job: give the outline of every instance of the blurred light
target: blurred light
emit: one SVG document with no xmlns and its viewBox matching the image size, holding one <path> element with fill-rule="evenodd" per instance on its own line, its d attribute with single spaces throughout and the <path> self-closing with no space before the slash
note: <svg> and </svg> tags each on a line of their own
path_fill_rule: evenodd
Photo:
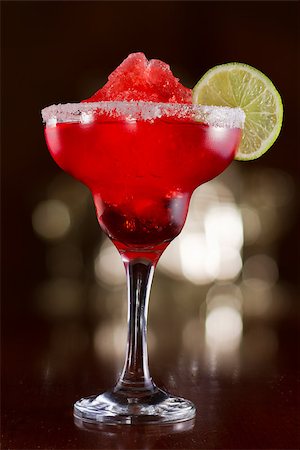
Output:
<svg viewBox="0 0 300 450">
<path fill-rule="evenodd" d="M 62 374 L 67 372 L 69 375 L 74 370 L 74 366 L 78 364 L 78 359 L 87 349 L 89 345 L 89 337 L 86 330 L 76 322 L 62 321 L 51 327 L 51 331 L 49 343 L 49 351 L 47 355 L 42 368 L 44 384 L 43 388 L 51 391 L 51 382 L 61 379 Z"/>
<path fill-rule="evenodd" d="M 89 208 L 92 202 L 92 198 L 87 187 L 77 181 L 66 174 L 62 172 L 54 178 L 48 188 L 48 194 L 49 198 L 54 198 L 62 202 L 67 205 L 70 210 L 72 214 L 72 219 L 74 216 L 78 216 L 74 222 L 77 225 L 83 217 L 85 211 L 89 211 Z"/>
<path fill-rule="evenodd" d="M 243 273 L 243 282 L 240 284 L 243 291 L 245 301 L 244 304 L 244 311 L 246 315 L 255 317 L 256 316 L 271 315 L 271 310 L 273 307 L 274 297 L 272 293 L 272 288 L 276 283 L 278 279 L 278 269 L 275 260 L 267 255 L 261 254 L 263 255 L 255 255 L 248 258 L 244 264 Z"/>
<path fill-rule="evenodd" d="M 242 268 L 242 262 L 240 251 L 243 244 L 243 224 L 239 208 L 233 202 L 232 193 L 222 183 L 214 181 L 206 185 L 201 186 L 193 194 L 185 227 L 179 236 L 165 251 L 159 263 L 159 269 L 176 278 L 186 279 L 197 285 L 209 284 L 216 279 L 221 280 L 231 280 L 238 276 Z"/>
<path fill-rule="evenodd" d="M 38 288 L 37 293 L 38 307 L 46 316 L 55 317 L 63 317 L 76 315 L 80 313 L 84 304 L 82 293 L 84 292 L 81 285 L 78 281 L 62 278 L 48 281 L 43 284 Z"/>
<path fill-rule="evenodd" d="M 251 285 L 253 279 L 256 286 L 258 286 L 258 280 L 261 280 L 261 286 L 267 285 L 267 287 L 271 287 L 277 282 L 278 278 L 278 268 L 275 260 L 269 256 L 265 254 L 261 254 L 259 255 L 255 255 L 250 257 L 245 261 L 243 269 L 243 280 L 246 285 Z"/>
<path fill-rule="evenodd" d="M 102 317 L 110 318 L 113 320 L 126 320 L 127 310 L 127 292 L 125 284 L 120 287 L 112 289 L 110 285 L 107 291 L 102 287 L 101 288 L 98 284 L 94 284 L 89 293 L 89 309 L 92 316 L 96 314 Z"/>
<path fill-rule="evenodd" d="M 95 333 L 94 338 L 94 347 L 97 355 L 103 358 L 110 360 L 124 360 L 125 358 L 127 339 L 127 326 L 126 322 L 120 323 L 119 321 L 114 323 L 107 323 L 103 325 L 99 326 Z M 148 329 L 147 337 L 148 349 L 150 354 L 155 348 L 156 344 L 156 339 L 150 329 Z"/>
<path fill-rule="evenodd" d="M 215 179 L 209 183 L 207 183 L 197 188 L 192 195 L 189 207 L 188 214 L 184 230 L 188 229 L 192 231 L 195 230 L 201 230 L 201 226 L 203 229 L 203 221 L 204 215 L 207 209 L 213 204 L 219 204 L 219 198 L 216 184 Z"/>
<path fill-rule="evenodd" d="M 45 239 L 53 240 L 61 238 L 67 234 L 70 229 L 71 223 L 70 213 L 68 207 L 62 202 L 58 200 L 48 200 L 38 204 L 34 210 L 32 216 L 32 224 L 34 229 L 36 233 Z"/>
<path fill-rule="evenodd" d="M 98 256 L 96 257 L 94 266 L 96 278 L 98 282 L 103 283 L 110 286 L 118 286 L 123 285 L 126 281 L 125 270 L 120 256 L 118 252 L 112 243 L 107 239 L 106 239 L 102 245 L 99 252 Z"/>
<path fill-rule="evenodd" d="M 183 330 L 182 335 L 182 343 L 185 350 L 193 354 L 200 352 L 203 347 L 204 341 L 204 324 L 199 318 L 195 318 L 188 321 Z"/>
<path fill-rule="evenodd" d="M 243 226 L 240 211 L 236 205 L 228 203 L 210 207 L 206 214 L 204 221 L 205 231 L 208 237 L 208 239 L 217 241 L 221 245 L 233 247 L 240 250 L 243 244 Z"/>
<path fill-rule="evenodd" d="M 220 246 L 220 259 L 218 271 L 216 278 L 219 280 L 231 280 L 236 278 L 239 274 L 242 268 L 242 260 L 240 254 L 238 250 L 234 248 L 225 246 Z"/>
<path fill-rule="evenodd" d="M 76 323 L 68 323 L 64 322 L 60 324 L 55 326 L 54 325 L 51 335 L 51 339 L 50 343 L 53 356 L 56 355 L 56 358 L 60 357 L 68 359 L 72 356 L 75 356 L 85 351 L 88 346 L 89 342 L 88 335 L 84 328 L 80 326 Z"/>
<path fill-rule="evenodd" d="M 256 242 L 259 237 L 261 233 L 261 223 L 259 215 L 256 209 L 245 205 L 241 207 L 241 212 L 243 220 L 244 228 L 244 240 L 246 245 L 250 245 Z"/>
<path fill-rule="evenodd" d="M 163 253 L 158 263 L 157 270 L 161 271 L 174 278 L 184 279 L 182 271 L 181 255 L 180 250 L 179 242 L 182 237 L 183 232 L 174 241 L 173 240 Z"/>
<path fill-rule="evenodd" d="M 179 240 L 182 272 L 185 278 L 196 284 L 206 284 L 211 282 L 216 277 L 219 263 L 219 255 L 215 249 L 210 249 L 204 234 L 189 233 L 182 236 Z"/>
<path fill-rule="evenodd" d="M 247 183 L 248 186 L 247 190 L 247 194 L 252 201 L 252 203 L 261 206 L 267 206 L 273 205 L 273 207 L 280 207 L 290 203 L 294 195 L 295 186 L 291 176 L 285 172 L 277 169 L 267 168 L 268 169 L 256 170 L 253 172 L 249 173 Z"/>
<path fill-rule="evenodd" d="M 236 285 L 232 283 L 217 283 L 212 286 L 208 291 L 206 297 L 207 312 L 215 308 L 221 306 L 229 306 L 241 312 L 243 299 L 241 289 Z"/>
<path fill-rule="evenodd" d="M 261 233 L 259 237 L 259 243 L 263 245 L 264 247 L 268 245 L 273 243 L 279 236 L 282 230 L 282 221 L 277 210 L 275 208 L 275 204 L 259 208 L 259 215 L 261 226 Z M 287 217 L 285 218 L 288 223 Z"/>
<path fill-rule="evenodd" d="M 208 346 L 217 350 L 229 351 L 238 347 L 241 339 L 243 327 L 241 315 L 236 309 L 229 306 L 218 306 L 208 313 L 205 324 L 205 339 Z"/>
<path fill-rule="evenodd" d="M 227 306 L 238 311 L 241 311 L 241 303 L 239 299 L 233 296 L 224 294 L 220 294 L 210 298 L 209 302 L 207 302 L 207 311 L 211 311 L 215 309 L 223 306 Z"/>
<path fill-rule="evenodd" d="M 56 276 L 72 276 L 76 277 L 82 272 L 83 268 L 83 264 L 82 255 L 80 249 L 76 246 L 63 243 L 60 244 L 47 249 L 46 260 L 47 266 L 50 273 Z"/>
<path fill-rule="evenodd" d="M 196 377 L 199 371 L 199 361 L 194 359 L 194 360 L 191 361 L 190 369 L 191 371 L 192 376 Z"/>
<path fill-rule="evenodd" d="M 293 203 L 295 187 L 292 178 L 286 173 L 282 171 L 273 169 L 258 170 L 250 171 L 245 175 L 245 188 L 243 194 L 243 203 L 255 210 L 258 214 L 261 227 L 260 235 L 256 239 L 264 245 L 274 242 L 289 225 L 291 220 L 291 216 L 294 212 Z"/>
<path fill-rule="evenodd" d="M 242 348 L 244 357 L 250 366 L 257 365 L 259 363 L 265 364 L 265 362 L 273 358 L 278 349 L 278 339 L 273 329 L 265 326 L 257 326 L 252 328 L 244 335 L 243 339 Z"/>
<path fill-rule="evenodd" d="M 242 290 L 244 299 L 243 308 L 244 315 L 253 317 L 262 316 L 266 315 L 271 310 L 271 306 L 273 302 L 271 287 L 267 282 L 261 279 L 257 278 L 252 278 L 250 282 L 248 279 L 246 283 L 243 281 L 240 286 Z"/>
<path fill-rule="evenodd" d="M 125 325 L 121 325 L 113 323 L 106 323 L 100 326 L 96 331 L 94 337 L 94 347 L 97 355 L 106 359 L 112 360 L 124 358 L 125 353 L 126 343 L 127 328 Z"/>
</svg>

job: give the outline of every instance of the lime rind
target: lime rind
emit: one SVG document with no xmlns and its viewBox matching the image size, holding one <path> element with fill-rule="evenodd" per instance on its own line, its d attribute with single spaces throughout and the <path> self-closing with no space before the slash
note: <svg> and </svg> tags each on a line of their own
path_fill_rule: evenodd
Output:
<svg viewBox="0 0 300 450">
<path fill-rule="evenodd" d="M 213 67 L 199 81 L 193 89 L 193 102 L 197 104 L 202 104 L 242 108 L 246 114 L 246 118 L 242 140 L 235 159 L 242 160 L 250 160 L 258 158 L 266 152 L 273 144 L 277 138 L 281 129 L 283 118 L 283 105 L 280 95 L 271 80 L 265 75 L 257 69 L 243 63 L 228 63 Z"/>
</svg>

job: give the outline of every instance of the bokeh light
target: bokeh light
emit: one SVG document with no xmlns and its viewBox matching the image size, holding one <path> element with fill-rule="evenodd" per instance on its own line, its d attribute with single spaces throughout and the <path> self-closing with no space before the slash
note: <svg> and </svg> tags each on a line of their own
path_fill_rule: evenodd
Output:
<svg viewBox="0 0 300 450">
<path fill-rule="evenodd" d="M 243 298 L 241 289 L 236 285 L 232 283 L 215 283 L 208 291 L 206 297 L 206 311 L 210 311 L 218 307 L 224 306 L 228 306 L 235 309 L 240 312 L 242 311 L 243 303 Z"/>
<path fill-rule="evenodd" d="M 289 208 L 293 189 L 288 179 L 288 186 L 282 195 L 272 188 L 272 180 L 283 175 L 275 171 L 267 171 L 266 184 L 262 173 L 247 171 L 247 179 L 251 185 L 252 193 L 248 193 L 248 185 L 242 185 L 239 170 L 230 168 L 230 172 L 196 189 L 191 200 L 188 216 L 183 231 L 169 246 L 160 259 L 152 291 L 152 300 L 150 304 L 150 328 L 148 334 L 149 353 L 161 357 L 176 345 L 181 359 L 186 358 L 189 370 L 195 376 L 201 368 L 213 376 L 217 373 L 235 378 L 240 374 L 241 357 L 244 364 L 263 364 L 263 358 L 271 362 L 276 355 L 278 340 L 269 322 L 286 314 L 289 307 L 288 294 L 280 282 L 276 256 L 275 236 L 284 231 L 283 226 L 278 224 L 278 215 Z M 89 251 L 89 259 L 83 252 L 83 244 L 80 238 L 80 230 L 89 219 L 90 195 L 84 187 L 64 174 L 54 178 L 48 189 L 48 199 L 38 205 L 33 214 L 33 225 L 36 232 L 47 241 L 46 265 L 50 278 L 39 286 L 37 293 L 39 312 L 58 324 L 64 319 L 78 318 L 85 311 L 94 325 L 93 336 L 93 345 L 96 356 L 110 364 L 115 362 L 121 370 L 126 348 L 127 324 L 127 298 L 125 270 L 120 255 L 108 238 L 101 235 L 101 243 L 95 241 L 94 253 Z M 77 279 L 83 280 L 92 265 L 94 269 L 94 276 L 83 283 Z M 47 214 L 53 219 L 56 210 L 61 219 L 47 222 Z M 265 186 L 268 192 L 268 203 L 263 196 Z M 251 325 L 253 319 L 267 322 Z M 172 332 L 164 330 L 167 320 Z M 263 345 L 259 346 L 260 339 L 264 340 Z M 173 303 L 174 311 L 169 310 Z M 273 199 L 278 193 L 279 199 Z M 76 220 L 76 230 L 73 224 Z"/>
<path fill-rule="evenodd" d="M 293 204 L 295 189 L 294 183 L 290 175 L 278 169 L 265 168 L 264 169 L 249 171 L 245 172 L 243 180 L 244 187 L 243 188 L 242 202 L 246 207 L 246 213 L 244 216 L 247 233 L 249 230 L 249 221 L 252 222 L 252 231 L 254 234 L 254 242 L 264 246 L 273 244 L 280 236 L 288 228 L 294 213 Z M 250 230 L 250 243 L 253 238 Z M 248 216 L 248 227 L 247 224 L 247 214 Z"/>
<path fill-rule="evenodd" d="M 189 353 L 193 355 L 200 355 L 203 349 L 204 341 L 204 320 L 200 317 L 195 317 L 187 322 L 183 329 L 182 334 L 182 342 L 184 351 Z"/>
<path fill-rule="evenodd" d="M 240 212 L 238 206 L 233 203 L 224 203 L 219 205 L 211 206 L 208 210 L 204 218 L 204 223 L 205 231 L 208 237 L 208 239 L 217 241 L 219 245 L 223 246 L 232 247 L 240 250 L 243 244 L 243 225 Z"/>
<path fill-rule="evenodd" d="M 214 180 L 210 184 L 202 186 L 195 191 L 192 198 L 186 223 L 183 230 L 176 240 L 167 248 L 159 263 L 159 269 L 175 278 L 185 279 L 197 285 L 209 284 L 215 280 L 232 280 L 238 276 L 242 268 L 242 260 L 240 254 L 243 244 L 243 221 L 238 205 L 234 203 L 231 191 L 219 181 Z"/>
<path fill-rule="evenodd" d="M 196 284 L 208 284 L 216 278 L 219 264 L 219 255 L 216 249 L 210 247 L 208 242 L 204 233 L 184 233 L 179 239 L 180 256 L 182 272 L 183 276 L 188 280 Z"/>
<path fill-rule="evenodd" d="M 241 287 L 244 297 L 244 311 L 247 316 L 260 316 L 262 317 L 268 315 L 272 308 L 274 303 L 274 297 L 272 289 L 278 280 L 278 268 L 275 260 L 266 254 L 259 254 L 257 255 L 253 255 L 246 259 L 243 269 Z"/>
<path fill-rule="evenodd" d="M 246 370 L 251 371 L 257 370 L 260 365 L 266 366 L 267 362 L 272 362 L 276 353 L 278 349 L 278 338 L 273 328 L 269 326 L 258 324 L 256 324 L 246 332 L 243 339 L 242 348 L 243 359 L 244 363 L 243 364 Z"/>
<path fill-rule="evenodd" d="M 46 316 L 50 318 L 65 318 L 79 315 L 83 310 L 84 305 L 83 292 L 83 287 L 79 281 L 66 278 L 57 278 L 55 279 L 46 281 L 39 286 L 36 293 L 38 309 Z"/>
<path fill-rule="evenodd" d="M 266 254 L 257 254 L 259 255 L 254 255 L 246 259 L 244 263 L 243 271 L 242 276 L 243 280 L 246 285 L 251 285 L 252 282 L 256 283 L 260 282 L 263 288 L 264 283 L 268 287 L 272 286 L 277 282 L 278 278 L 278 269 L 276 261 L 271 257 Z"/>
<path fill-rule="evenodd" d="M 94 265 L 96 280 L 100 283 L 113 287 L 122 285 L 126 283 L 125 269 L 120 256 L 114 245 L 106 238 L 101 246 Z"/>
<path fill-rule="evenodd" d="M 205 323 L 205 339 L 208 346 L 214 349 L 228 351 L 236 348 L 239 346 L 241 339 L 243 327 L 243 321 L 242 323 L 241 313 L 231 306 L 217 306 L 208 312 Z"/>
<path fill-rule="evenodd" d="M 260 217 L 256 209 L 246 204 L 241 204 L 241 211 L 243 223 L 244 233 L 244 239 L 245 245 L 250 245 L 255 244 L 259 237 L 261 233 L 261 222 Z"/>
<path fill-rule="evenodd" d="M 89 211 L 93 211 L 93 207 L 91 195 L 88 188 L 65 173 L 62 172 L 53 179 L 49 185 L 47 191 L 47 197 L 50 199 L 56 199 L 64 203 L 68 207 L 71 212 L 74 224 L 76 226 L 80 225 L 85 217 L 86 213 Z"/>
<path fill-rule="evenodd" d="M 67 234 L 70 229 L 71 225 L 71 219 L 70 212 L 67 206 L 62 201 L 58 200 L 46 200 L 38 204 L 34 210 L 32 216 L 32 224 L 35 231 L 38 235 L 47 240 L 52 240 L 59 239 L 63 237 Z"/>
<path fill-rule="evenodd" d="M 49 248 L 46 257 L 46 262 L 47 268 L 50 274 L 54 276 L 63 277 L 78 277 L 82 273 L 84 268 L 83 264 L 83 260 L 82 253 L 79 247 L 75 245 L 63 242 L 60 243 Z"/>
<path fill-rule="evenodd" d="M 108 323 L 99 326 L 96 330 L 94 336 L 94 346 L 96 354 L 102 358 L 113 361 L 117 359 L 119 362 L 123 360 L 125 352 L 126 347 L 126 343 L 127 329 L 125 322 L 123 324 L 106 322 Z"/>
<path fill-rule="evenodd" d="M 94 348 L 97 355 L 102 358 L 108 360 L 112 361 L 116 361 L 120 364 L 124 360 L 126 348 L 127 329 L 127 325 L 125 321 L 122 323 L 113 321 L 99 326 L 96 330 L 94 334 Z M 150 326 L 147 333 L 148 349 L 150 353 L 154 351 L 157 343 L 155 335 L 152 332 Z"/>
</svg>

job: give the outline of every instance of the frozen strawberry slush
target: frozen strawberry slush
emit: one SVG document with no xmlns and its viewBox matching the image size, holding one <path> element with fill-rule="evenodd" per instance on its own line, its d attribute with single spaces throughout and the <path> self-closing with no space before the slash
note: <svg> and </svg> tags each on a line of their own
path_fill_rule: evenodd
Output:
<svg viewBox="0 0 300 450">
<path fill-rule="evenodd" d="M 185 87 L 173 75 L 169 65 L 159 60 L 155 59 L 148 60 L 143 53 L 132 53 L 109 75 L 107 83 L 91 97 L 83 102 L 116 101 L 145 101 L 169 103 L 192 103 L 192 90 Z"/>
</svg>

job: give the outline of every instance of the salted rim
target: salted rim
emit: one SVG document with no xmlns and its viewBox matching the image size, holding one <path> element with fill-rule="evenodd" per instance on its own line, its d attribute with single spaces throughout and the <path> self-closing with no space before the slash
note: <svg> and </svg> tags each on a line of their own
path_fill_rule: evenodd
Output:
<svg viewBox="0 0 300 450">
<path fill-rule="evenodd" d="M 129 120 L 136 120 L 151 121 L 155 119 L 174 117 L 181 119 L 190 119 L 204 123 L 216 127 L 239 128 L 243 128 L 245 119 L 245 112 L 240 108 L 233 108 L 222 106 L 215 106 L 167 103 L 160 103 L 140 101 L 102 101 L 98 102 L 71 103 L 52 105 L 47 107 L 42 110 L 42 114 L 43 122 L 48 126 L 53 126 L 57 123 L 72 123 L 74 122 L 89 123 L 93 121 L 94 113 L 102 113 L 112 119 L 117 118 L 124 117 Z"/>
</svg>

